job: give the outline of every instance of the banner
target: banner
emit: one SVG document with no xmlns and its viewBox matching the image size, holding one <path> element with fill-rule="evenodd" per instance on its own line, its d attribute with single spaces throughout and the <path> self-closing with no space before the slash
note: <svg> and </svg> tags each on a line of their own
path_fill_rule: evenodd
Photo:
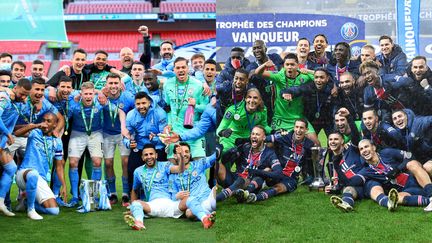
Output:
<svg viewBox="0 0 432 243">
<path fill-rule="evenodd" d="M 264 40 L 268 46 L 290 46 L 295 45 L 300 38 L 307 38 L 312 42 L 315 35 L 322 33 L 326 35 L 330 44 L 335 44 L 342 41 L 349 42 L 356 40 L 363 40 L 365 37 L 365 25 L 363 21 L 357 19 L 339 16 L 306 14 L 240 14 L 236 15 L 216 15 L 217 45 L 221 47 L 248 46 L 252 46 L 254 41 L 258 39 Z"/>
<path fill-rule="evenodd" d="M 13 1 L 1 1 L 0 6 L 0 21 L 1 25 L 0 40 L 23 40 L 46 41 L 67 41 L 67 38 L 63 16 L 63 0 L 15 0 Z"/>
<path fill-rule="evenodd" d="M 190 59 L 194 54 L 198 53 L 202 53 L 205 57 L 206 59 L 213 58 L 214 60 L 216 53 L 216 41 L 214 38 L 210 38 L 212 39 L 196 41 L 179 46 L 175 47 L 175 55 L 184 57 L 188 59 Z"/>
<path fill-rule="evenodd" d="M 419 24 L 420 4 L 420 0 L 396 0 L 397 26 L 397 42 L 401 47 L 406 54 L 409 62 L 413 58 L 418 55 L 419 51 Z"/>
</svg>

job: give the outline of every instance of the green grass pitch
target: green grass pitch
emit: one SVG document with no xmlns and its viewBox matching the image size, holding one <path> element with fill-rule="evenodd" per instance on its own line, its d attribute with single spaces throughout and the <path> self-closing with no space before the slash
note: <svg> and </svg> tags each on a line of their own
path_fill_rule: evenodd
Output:
<svg viewBox="0 0 432 243">
<path fill-rule="evenodd" d="M 123 221 L 123 212 L 127 210 L 118 203 L 113 207 L 112 211 L 107 211 L 93 212 L 84 214 L 78 213 L 74 209 L 64 208 L 60 208 L 60 212 L 59 216 L 43 215 L 44 219 L 40 221 L 33 221 L 28 218 L 25 212 L 16 212 L 16 217 L 7 217 L 0 214 L 0 242 L 60 242 L 64 243 L 69 242 L 172 242 L 215 242 L 215 229 L 204 230 L 200 222 L 194 222 L 187 219 L 165 219 L 159 218 L 145 219 L 145 225 L 147 229 L 143 231 L 135 231 L 130 229 Z M 117 150 L 115 161 L 115 171 L 117 178 L 116 184 L 118 195 L 121 199 L 121 168 L 118 151 Z M 13 208 L 16 204 L 15 199 L 17 195 L 17 186 L 13 184 L 11 195 Z M 70 188 L 67 169 L 69 164 L 67 162 L 66 171 L 66 181 L 69 192 Z M 83 177 L 85 177 L 85 173 L 83 169 Z"/>
</svg>

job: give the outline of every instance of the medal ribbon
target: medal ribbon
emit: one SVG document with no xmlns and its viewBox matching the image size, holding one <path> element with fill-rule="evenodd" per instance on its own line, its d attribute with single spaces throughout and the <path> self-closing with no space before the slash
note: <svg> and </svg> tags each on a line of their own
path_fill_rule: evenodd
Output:
<svg viewBox="0 0 432 243">
<path fill-rule="evenodd" d="M 121 103 L 117 103 L 114 107 L 114 109 L 112 109 L 112 104 L 109 99 L 108 102 L 108 109 L 111 121 L 112 127 L 114 127 L 114 124 L 118 114 L 119 104 Z"/>
<path fill-rule="evenodd" d="M 94 117 L 94 104 L 95 106 L 94 100 L 91 107 L 91 112 L 90 117 L 89 124 L 87 124 L 87 118 L 84 111 L 84 106 L 82 101 L 80 102 L 81 108 L 81 113 L 85 128 L 87 135 L 89 135 L 90 136 L 92 131 L 91 131 L 93 119 Z"/>
<path fill-rule="evenodd" d="M 192 166 L 190 163 L 188 170 L 185 172 L 188 172 L 188 176 L 187 185 L 188 186 L 184 185 L 182 176 L 184 173 L 181 175 L 179 175 L 180 184 L 181 184 L 182 191 L 190 191 L 190 184 L 192 172 Z"/>
<path fill-rule="evenodd" d="M 142 182 L 146 197 L 147 201 L 149 201 L 150 197 L 151 190 L 152 186 L 155 176 L 157 173 L 158 172 L 157 167 L 153 171 L 148 187 L 146 182 L 147 176 L 147 165 L 144 165 L 143 167 Z"/>
<path fill-rule="evenodd" d="M 44 151 L 46 155 L 48 161 L 49 169 L 46 175 L 46 178 L 49 182 L 51 179 L 51 173 L 53 162 L 53 156 L 54 144 L 52 144 L 51 149 L 51 153 L 48 151 L 50 151 L 49 147 L 48 142 L 45 136 L 43 136 L 44 147 Z"/>
<path fill-rule="evenodd" d="M 189 80 L 186 81 L 186 86 L 184 90 L 183 96 L 181 101 L 180 104 L 177 105 L 177 109 L 176 113 L 177 119 L 178 117 L 180 112 L 183 106 L 183 104 L 185 100 L 187 92 L 188 92 Z M 177 102 L 178 100 L 178 83 L 176 80 L 175 91 L 175 98 Z"/>
</svg>

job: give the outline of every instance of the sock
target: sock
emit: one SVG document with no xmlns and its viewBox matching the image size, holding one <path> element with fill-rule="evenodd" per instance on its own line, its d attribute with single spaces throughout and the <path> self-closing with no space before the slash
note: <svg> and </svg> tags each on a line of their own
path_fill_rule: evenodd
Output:
<svg viewBox="0 0 432 243">
<path fill-rule="evenodd" d="M 4 199 L 4 203 L 7 208 L 10 209 L 11 207 L 10 191 L 10 189 L 6 194 L 5 198 Z"/>
<path fill-rule="evenodd" d="M 273 188 L 269 188 L 271 189 L 268 189 L 259 193 L 257 196 L 257 201 L 262 201 L 267 199 L 271 197 L 276 195 L 277 193 L 275 189 Z"/>
<path fill-rule="evenodd" d="M 0 180 L 0 198 L 5 198 L 8 191 L 9 191 L 12 184 L 13 177 L 17 169 L 17 167 L 14 161 L 13 160 L 7 163 L 8 164 L 3 165 L 3 168 L 4 170 Z"/>
<path fill-rule="evenodd" d="M 378 195 L 378 196 L 375 201 L 381 206 L 386 207 L 387 207 L 388 200 L 388 196 L 387 196 L 382 193 L 383 194 Z"/>
<path fill-rule="evenodd" d="M 353 195 L 351 194 L 352 193 L 346 192 L 342 194 L 342 200 L 348 203 L 349 205 L 353 207 L 354 206 L 354 202 Z"/>
<path fill-rule="evenodd" d="M 423 189 L 425 193 L 428 198 L 432 197 L 432 183 L 425 185 L 425 187 Z"/>
<path fill-rule="evenodd" d="M 252 192 L 259 190 L 262 186 L 264 182 L 264 180 L 263 179 L 259 177 L 255 177 L 249 184 L 247 187 L 247 191 Z"/>
<path fill-rule="evenodd" d="M 91 175 L 91 179 L 94 180 L 101 180 L 102 172 L 101 167 L 93 167 L 93 170 Z"/>
<path fill-rule="evenodd" d="M 31 171 L 27 173 L 26 178 L 26 183 L 27 203 L 27 209 L 28 211 L 32 211 L 35 207 L 36 193 L 37 184 L 38 180 L 38 174 L 35 170 L 31 170 Z"/>
<path fill-rule="evenodd" d="M 53 176 L 53 192 L 56 197 L 60 194 L 60 189 L 62 185 L 58 177 L 56 170 L 53 170 L 54 175 Z"/>
<path fill-rule="evenodd" d="M 122 190 L 124 195 L 128 195 L 130 191 L 128 182 L 128 178 L 123 176 L 122 177 Z"/>
<path fill-rule="evenodd" d="M 232 190 L 231 192 L 230 188 L 225 188 L 227 189 L 223 189 L 218 195 L 217 193 L 216 200 L 218 202 L 219 202 L 223 201 L 232 195 Z"/>
<path fill-rule="evenodd" d="M 425 206 L 429 204 L 430 202 L 430 201 L 429 197 L 424 197 L 420 195 L 415 195 L 413 196 L 405 196 L 403 199 L 403 200 L 402 204 L 408 206 Z"/>
<path fill-rule="evenodd" d="M 141 221 L 142 223 L 144 220 L 144 214 L 142 204 L 137 201 L 133 201 L 130 207 L 130 211 L 132 212 L 133 217 L 137 220 Z"/>
<path fill-rule="evenodd" d="M 39 203 L 35 203 L 35 210 L 39 213 L 53 215 L 58 215 L 59 213 L 59 209 L 58 207 L 50 208 L 46 208 L 44 207 L 40 204 Z"/>
<path fill-rule="evenodd" d="M 116 183 L 115 185 L 116 177 L 114 176 L 112 177 L 107 179 L 108 189 L 109 189 L 109 193 L 114 194 L 116 194 Z M 97 170 L 92 171 L 94 172 Z"/>
<path fill-rule="evenodd" d="M 201 221 L 203 221 L 203 219 L 206 215 L 206 213 L 202 207 L 200 202 L 198 200 L 194 199 L 190 200 L 190 197 L 186 202 L 187 207 L 191 210 L 194 215 Z"/>
<path fill-rule="evenodd" d="M 78 168 L 70 168 L 69 172 L 69 176 L 70 180 L 72 194 L 73 198 L 78 198 L 78 183 L 79 177 L 78 172 Z"/>
<path fill-rule="evenodd" d="M 208 199 L 210 202 L 211 211 L 215 211 L 216 209 L 217 204 L 216 203 L 216 198 L 214 197 L 213 188 L 209 195 Z M 215 188 L 214 190 L 216 190 Z"/>
</svg>

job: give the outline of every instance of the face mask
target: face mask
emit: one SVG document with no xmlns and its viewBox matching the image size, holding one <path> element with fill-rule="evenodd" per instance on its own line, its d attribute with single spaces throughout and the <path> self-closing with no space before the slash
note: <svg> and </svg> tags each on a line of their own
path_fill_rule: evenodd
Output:
<svg viewBox="0 0 432 243">
<path fill-rule="evenodd" d="M 236 69 L 237 69 L 241 67 L 241 61 L 238 59 L 233 59 L 232 58 L 231 63 L 235 70 Z"/>
<path fill-rule="evenodd" d="M 0 70 L 12 71 L 11 70 L 11 63 L 0 63 Z"/>
</svg>

